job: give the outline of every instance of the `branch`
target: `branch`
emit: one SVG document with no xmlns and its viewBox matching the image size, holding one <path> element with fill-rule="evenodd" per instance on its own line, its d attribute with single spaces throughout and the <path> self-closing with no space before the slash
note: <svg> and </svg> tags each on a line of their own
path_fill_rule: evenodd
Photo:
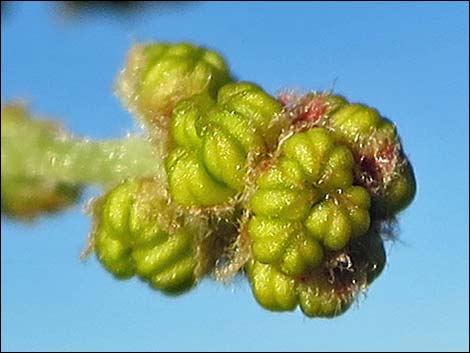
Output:
<svg viewBox="0 0 470 353">
<path fill-rule="evenodd" d="M 149 139 L 142 136 L 132 136 L 121 139 L 94 141 L 72 137 L 52 122 L 34 119 L 24 107 L 19 105 L 7 105 L 2 108 L 1 131 L 1 153 L 2 211 L 13 216 L 29 219 L 43 211 L 56 211 L 76 200 L 82 187 L 91 184 L 106 186 L 113 185 L 130 178 L 152 176 L 162 179 L 164 175 L 162 159 L 157 147 Z"/>
</svg>

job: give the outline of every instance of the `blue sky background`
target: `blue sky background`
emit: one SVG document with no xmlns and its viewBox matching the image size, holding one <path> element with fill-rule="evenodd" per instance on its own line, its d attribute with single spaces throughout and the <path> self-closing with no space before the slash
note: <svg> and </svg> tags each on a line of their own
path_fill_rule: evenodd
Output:
<svg viewBox="0 0 470 353">
<path fill-rule="evenodd" d="M 1 102 L 15 98 L 27 99 L 35 113 L 56 117 L 75 133 L 93 138 L 118 137 L 132 130 L 135 123 L 112 94 L 112 85 L 131 44 L 140 41 L 189 41 L 216 49 L 225 56 L 239 79 L 255 81 L 271 93 L 290 87 L 321 90 L 332 88 L 354 101 L 364 102 L 377 108 L 396 123 L 416 172 L 418 191 L 415 201 L 400 217 L 400 241 L 389 245 L 389 262 L 385 271 L 358 305 L 343 316 L 332 320 L 306 320 L 299 312 L 276 314 L 263 310 L 254 300 L 247 284 L 240 280 L 229 286 L 205 281 L 195 290 L 180 298 L 166 298 L 136 279 L 124 282 L 115 281 L 93 258 L 84 264 L 77 259 L 90 227 L 89 219 L 78 206 L 57 216 L 41 219 L 31 227 L 1 219 L 1 350 L 8 350 L 276 350 L 349 350 L 353 351 L 392 350 L 468 350 L 469 346 L 469 164 L 469 84 L 468 3 L 315 3 L 301 2 L 226 3 L 206 2 L 164 9 L 148 7 L 129 18 L 97 12 L 81 19 L 65 19 L 59 15 L 54 4 L 37 2 L 12 5 L 1 19 Z M 86 198 L 97 192 L 90 190 Z"/>
</svg>

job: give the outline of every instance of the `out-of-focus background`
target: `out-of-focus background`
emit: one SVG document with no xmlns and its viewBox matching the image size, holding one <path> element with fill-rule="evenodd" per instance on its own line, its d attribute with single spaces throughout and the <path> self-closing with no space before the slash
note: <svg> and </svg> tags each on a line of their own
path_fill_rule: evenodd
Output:
<svg viewBox="0 0 470 353">
<path fill-rule="evenodd" d="M 113 95 L 113 83 L 131 44 L 143 41 L 188 41 L 221 51 L 239 79 L 254 81 L 273 94 L 284 88 L 331 90 L 375 107 L 397 124 L 403 143 L 417 174 L 418 190 L 414 203 L 400 217 L 399 240 L 388 245 L 389 261 L 384 272 L 357 305 L 339 319 L 305 319 L 300 312 L 276 314 L 263 310 L 255 301 L 246 282 L 239 281 L 227 286 L 205 280 L 197 289 L 179 298 L 165 297 L 138 280 L 117 281 L 92 258 L 84 263 L 79 260 L 91 223 L 80 207 L 25 225 L 1 218 L 1 350 L 78 350 L 198 350 L 213 351 L 244 350 L 334 350 L 367 351 L 378 350 L 469 351 L 469 154 L 469 70 L 469 5 L 465 2 L 400 3 L 272 2 L 235 3 L 229 2 L 167 2 L 90 6 L 83 2 L 72 4 L 40 2 L 2 2 L 1 29 L 1 102 L 19 98 L 27 101 L 35 114 L 56 117 L 74 133 L 96 139 L 121 136 L 135 129 L 135 123 Z M 82 203 L 100 191 L 89 189 Z"/>
</svg>

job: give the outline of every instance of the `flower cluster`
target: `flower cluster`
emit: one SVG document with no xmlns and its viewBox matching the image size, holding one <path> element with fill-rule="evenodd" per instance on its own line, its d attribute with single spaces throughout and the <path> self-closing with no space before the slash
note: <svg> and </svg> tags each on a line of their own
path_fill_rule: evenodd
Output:
<svg viewBox="0 0 470 353">
<path fill-rule="evenodd" d="M 74 201 L 84 181 L 98 181 L 106 187 L 105 193 L 91 204 L 90 209 L 94 220 L 89 244 L 105 268 L 119 279 L 137 276 L 164 293 L 174 295 L 186 292 L 207 276 L 226 281 L 237 273 L 246 276 L 260 305 L 272 311 L 289 311 L 298 308 L 308 317 L 333 317 L 346 311 L 354 301 L 380 274 L 385 266 L 384 231 L 412 201 L 416 191 L 414 172 L 404 152 L 395 125 L 376 110 L 363 104 L 350 103 L 344 97 L 327 92 L 297 95 L 286 92 L 274 98 L 256 84 L 235 80 L 221 56 L 213 51 L 188 44 L 149 43 L 133 47 L 117 82 L 117 94 L 128 110 L 142 122 L 147 134 L 142 138 L 100 143 L 55 140 L 56 130 L 42 128 L 33 143 L 40 147 L 43 138 L 58 148 L 46 152 L 60 163 L 59 168 L 45 168 L 28 186 L 35 196 L 36 208 L 31 208 L 21 199 L 20 184 L 9 190 L 2 188 L 2 208 L 19 215 L 35 215 L 39 210 L 57 209 Z M 4 125 L 17 123 L 2 112 L 2 184 L 4 177 Z M 63 173 L 80 170 L 74 178 L 67 174 L 63 184 L 51 183 L 47 176 Z M 75 157 L 60 154 L 61 150 L 72 151 Z"/>
</svg>

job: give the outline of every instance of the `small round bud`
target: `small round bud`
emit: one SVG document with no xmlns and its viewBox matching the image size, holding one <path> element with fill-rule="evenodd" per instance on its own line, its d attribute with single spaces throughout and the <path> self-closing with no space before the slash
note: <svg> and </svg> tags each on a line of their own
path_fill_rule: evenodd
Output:
<svg viewBox="0 0 470 353">
<path fill-rule="evenodd" d="M 95 250 L 98 255 L 97 257 L 104 267 L 116 277 L 120 279 L 126 279 L 132 277 L 135 273 L 135 265 L 131 257 L 131 248 L 121 241 L 110 236 L 108 232 L 105 228 L 99 228 L 94 235 L 95 246 Z"/>
<path fill-rule="evenodd" d="M 352 304 L 360 293 L 364 290 L 379 276 L 385 265 L 386 258 L 382 240 L 375 229 L 371 229 L 367 234 L 360 238 L 354 240 L 345 248 L 340 251 L 327 251 L 321 264 L 315 268 L 308 268 L 301 273 L 287 274 L 271 264 L 265 264 L 252 259 L 247 266 L 247 275 L 254 295 L 259 304 L 270 311 L 292 311 L 298 306 L 307 317 L 331 318 L 343 314 Z"/>
<path fill-rule="evenodd" d="M 323 128 L 313 128 L 305 132 L 298 132 L 287 138 L 280 147 L 280 154 L 277 160 L 263 170 L 257 180 L 257 188 L 250 198 L 249 206 L 252 216 L 248 224 L 248 233 L 252 241 L 252 253 L 255 260 L 261 263 L 273 265 L 281 272 L 287 275 L 296 275 L 320 265 L 326 251 L 344 249 L 352 239 L 363 235 L 368 231 L 370 223 L 369 209 L 370 201 L 368 193 L 364 188 L 352 185 L 353 179 L 354 157 L 347 147 L 336 143 L 332 134 Z"/>
<path fill-rule="evenodd" d="M 258 160 L 268 152 L 268 140 L 278 136 L 280 130 L 272 123 L 281 109 L 280 104 L 255 85 L 247 82 L 229 83 L 221 88 L 216 103 L 208 95 L 199 95 L 180 102 L 175 108 L 172 119 L 171 130 L 173 146 L 166 163 L 171 197 L 178 203 L 187 207 L 210 207 L 220 205 L 228 202 L 245 189 L 247 173 Z"/>
<path fill-rule="evenodd" d="M 408 206 L 413 199 L 416 191 L 416 184 L 413 170 L 402 150 L 400 141 L 394 125 L 388 119 L 381 117 L 376 110 L 361 104 L 352 104 L 343 107 L 330 116 L 329 125 L 337 139 L 347 144 L 353 152 L 357 161 L 355 173 L 355 178 L 358 183 L 368 189 L 372 197 L 372 209 L 375 218 L 381 219 L 393 217 L 397 213 Z"/>
<path fill-rule="evenodd" d="M 285 105 L 284 112 L 291 120 L 291 124 L 298 130 L 304 130 L 319 126 L 327 128 L 334 136 L 335 140 L 347 146 L 354 156 L 354 183 L 362 186 L 368 190 L 372 199 L 372 213 L 375 219 L 386 219 L 391 218 L 410 204 L 416 192 L 416 183 L 412 167 L 404 153 L 394 124 L 380 115 L 379 111 L 362 104 L 350 104 L 343 97 L 325 93 L 310 93 L 300 97 L 292 94 L 282 94 L 279 99 Z M 300 161 L 305 164 L 309 161 Z"/>
<path fill-rule="evenodd" d="M 272 266 L 263 264 L 258 262 L 252 261 L 248 266 L 248 275 L 254 295 L 259 304 L 265 308 L 272 311 L 292 311 L 298 306 L 298 298 L 294 279 L 275 270 Z"/>
<path fill-rule="evenodd" d="M 116 187 L 96 203 L 95 212 L 96 223 L 94 236 L 95 244 L 95 250 L 99 259 L 107 269 L 119 278 L 127 278 L 135 274 L 147 281 L 154 287 L 168 294 L 177 294 L 185 291 L 193 287 L 198 278 L 196 271 L 199 261 L 197 252 L 198 242 L 206 230 L 202 223 L 192 221 L 187 223 L 179 216 L 175 208 L 168 203 L 161 185 L 152 180 L 141 179 L 124 182 Z"/>
<path fill-rule="evenodd" d="M 186 43 L 175 44 L 159 43 L 151 43 L 142 45 L 135 45 L 130 51 L 126 65 L 118 79 L 117 86 L 117 93 L 126 106 L 140 118 L 146 122 L 155 123 L 162 119 L 170 117 L 174 107 L 179 101 L 197 94 L 206 93 L 215 98 L 219 88 L 231 80 L 228 68 L 220 55 L 212 51 Z"/>
</svg>

